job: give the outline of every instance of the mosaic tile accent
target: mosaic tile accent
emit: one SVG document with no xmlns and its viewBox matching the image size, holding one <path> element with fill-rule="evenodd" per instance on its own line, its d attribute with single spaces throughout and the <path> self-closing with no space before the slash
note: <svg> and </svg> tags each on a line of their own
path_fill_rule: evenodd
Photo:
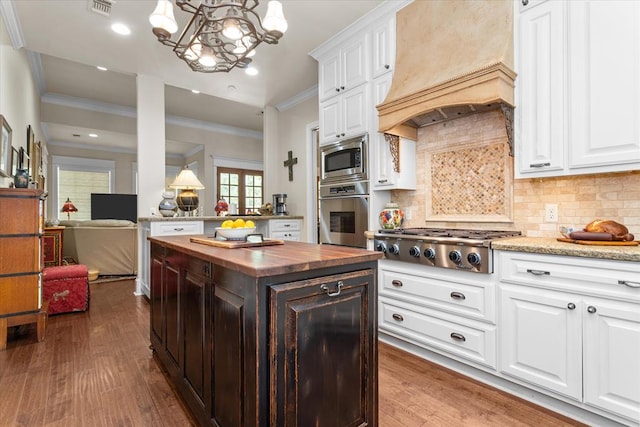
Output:
<svg viewBox="0 0 640 427">
<path fill-rule="evenodd" d="M 432 215 L 507 215 L 505 208 L 505 143 L 496 143 L 490 145 L 433 154 L 431 160 L 432 206 Z"/>
</svg>

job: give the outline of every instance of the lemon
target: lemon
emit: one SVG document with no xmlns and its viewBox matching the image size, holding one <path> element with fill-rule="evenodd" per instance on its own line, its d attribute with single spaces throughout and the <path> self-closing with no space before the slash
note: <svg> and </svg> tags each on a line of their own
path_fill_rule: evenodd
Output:
<svg viewBox="0 0 640 427">
<path fill-rule="evenodd" d="M 233 228 L 244 228 L 245 226 L 245 221 L 241 218 L 239 218 L 234 221 L 233 222 Z"/>
<path fill-rule="evenodd" d="M 255 223 L 251 220 L 247 220 L 245 223 L 245 227 L 248 228 L 253 228 L 255 227 Z"/>
<path fill-rule="evenodd" d="M 234 222 L 231 220 L 225 220 L 221 225 L 221 227 L 226 229 L 229 228 L 233 228 Z"/>
</svg>

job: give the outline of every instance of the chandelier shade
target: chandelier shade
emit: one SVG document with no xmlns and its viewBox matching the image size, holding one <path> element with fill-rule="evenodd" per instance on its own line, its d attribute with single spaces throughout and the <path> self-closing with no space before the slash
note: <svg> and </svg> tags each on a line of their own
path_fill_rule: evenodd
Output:
<svg viewBox="0 0 640 427">
<path fill-rule="evenodd" d="M 172 47 L 176 55 L 187 63 L 194 72 L 227 72 L 236 67 L 245 69 L 252 61 L 256 47 L 262 43 L 277 44 L 288 27 L 280 1 L 269 0 L 265 17 L 262 21 L 256 10 L 259 4 L 259 0 L 176 0 L 176 5 L 183 11 L 193 15 L 176 41 L 171 39 L 172 35 L 178 31 L 178 25 L 173 14 L 173 6 L 170 0 L 159 0 L 149 19 L 159 43 Z"/>
</svg>

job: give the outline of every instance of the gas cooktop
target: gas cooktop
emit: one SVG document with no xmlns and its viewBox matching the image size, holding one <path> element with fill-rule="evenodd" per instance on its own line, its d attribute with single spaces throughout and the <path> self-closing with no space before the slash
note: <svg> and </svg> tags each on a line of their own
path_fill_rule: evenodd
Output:
<svg viewBox="0 0 640 427">
<path fill-rule="evenodd" d="M 384 253 L 386 259 L 401 261 L 430 266 L 455 269 L 479 273 L 493 273 L 493 255 L 490 249 L 491 241 L 499 239 L 521 235 L 520 231 L 500 230 L 457 229 L 422 228 L 407 228 L 403 229 L 384 229 L 375 234 L 374 249 Z"/>
</svg>

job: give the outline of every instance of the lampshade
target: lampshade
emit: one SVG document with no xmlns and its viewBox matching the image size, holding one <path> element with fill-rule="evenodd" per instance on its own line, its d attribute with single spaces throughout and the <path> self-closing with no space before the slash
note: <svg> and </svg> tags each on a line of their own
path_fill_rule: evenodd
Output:
<svg viewBox="0 0 640 427">
<path fill-rule="evenodd" d="M 205 188 L 193 172 L 185 166 L 185 167 L 180 173 L 169 187 L 179 189 L 203 189 Z"/>
<path fill-rule="evenodd" d="M 68 217 L 69 220 L 70 218 L 70 213 L 75 212 L 79 211 L 78 210 L 75 206 L 70 200 L 68 197 L 65 203 L 64 203 L 62 207 L 61 212 L 67 213 Z"/>
</svg>

